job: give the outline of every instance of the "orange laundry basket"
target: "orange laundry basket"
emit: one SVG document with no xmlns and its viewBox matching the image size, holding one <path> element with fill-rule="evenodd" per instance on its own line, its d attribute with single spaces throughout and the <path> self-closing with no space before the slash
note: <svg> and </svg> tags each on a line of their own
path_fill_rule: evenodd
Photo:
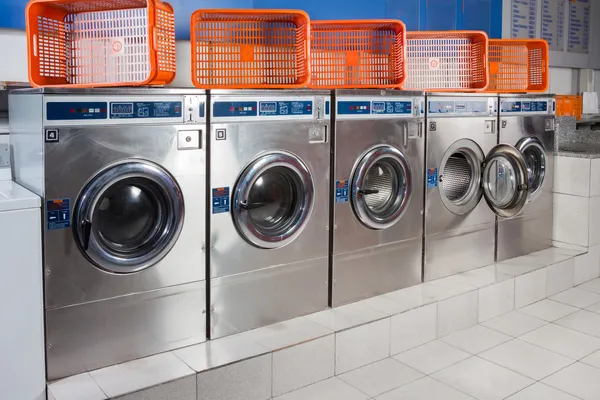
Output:
<svg viewBox="0 0 600 400">
<path fill-rule="evenodd" d="M 28 51 L 29 79 L 32 86 L 92 87 L 157 85 L 170 83 L 176 75 L 174 12 L 170 4 L 154 0 L 31 0 L 26 8 Z"/>
<path fill-rule="evenodd" d="M 294 88 L 307 86 L 310 77 L 309 54 L 309 37 L 310 23 L 308 15 L 304 11 L 286 10 L 212 10 L 196 10 L 191 16 L 192 80 L 194 85 L 199 88 L 209 89 L 224 88 Z"/>
<path fill-rule="evenodd" d="M 311 21 L 311 87 L 332 89 L 341 88 L 400 88 L 405 80 L 405 50 L 406 32 L 405 25 L 399 20 L 360 20 L 358 21 Z"/>
<path fill-rule="evenodd" d="M 556 103 L 556 116 L 571 116 L 576 117 L 577 120 L 580 120 L 582 116 L 582 95 L 555 95 Z"/>
<path fill-rule="evenodd" d="M 488 54 L 490 74 L 490 84 L 486 90 L 501 93 L 528 92 L 544 92 L 548 89 L 549 79 L 549 49 L 546 40 L 534 39 L 525 40 L 517 39 L 490 39 Z"/>
<path fill-rule="evenodd" d="M 407 33 L 407 79 L 402 87 L 406 90 L 449 91 L 458 92 L 479 91 L 486 90 L 489 80 L 487 52 L 488 48 L 488 38 L 486 32 L 474 31 L 413 31 Z"/>
</svg>

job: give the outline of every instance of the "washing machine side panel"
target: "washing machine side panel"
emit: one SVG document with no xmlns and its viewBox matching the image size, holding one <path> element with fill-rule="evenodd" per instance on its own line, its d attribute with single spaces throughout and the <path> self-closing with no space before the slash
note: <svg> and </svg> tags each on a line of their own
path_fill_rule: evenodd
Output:
<svg viewBox="0 0 600 400">
<path fill-rule="evenodd" d="M 537 213 L 528 213 L 514 218 L 498 220 L 497 255 L 497 262 L 503 261 L 552 247 L 553 210 L 543 210 Z"/>
<path fill-rule="evenodd" d="M 166 287 L 205 279 L 204 256 L 202 245 L 205 240 L 205 186 L 206 172 L 204 150 L 177 150 L 177 130 L 199 130 L 206 132 L 205 125 L 156 126 L 150 125 L 124 125 L 115 126 L 58 127 L 60 142 L 45 143 L 45 184 L 46 190 L 43 208 L 48 200 L 69 198 L 71 202 L 71 212 L 81 189 L 92 176 L 108 165 L 117 161 L 132 158 L 140 158 L 157 163 L 175 176 L 183 192 L 185 207 L 184 225 L 177 242 L 168 254 L 157 264 L 141 272 L 129 275 L 117 275 L 104 272 L 94 266 L 82 255 L 75 242 L 71 228 L 48 231 L 44 223 L 45 289 L 47 309 L 83 303 Z"/>
<path fill-rule="evenodd" d="M 407 146 L 403 144 L 403 130 L 407 123 L 419 123 L 423 120 L 353 120 L 351 121 L 338 121 L 336 128 L 335 169 L 334 175 L 335 180 L 350 180 L 354 168 L 359 161 L 361 156 L 369 149 L 377 145 L 386 144 L 396 147 L 403 153 L 411 169 L 412 177 L 412 192 L 409 204 L 401 218 L 397 223 L 387 229 L 375 230 L 366 227 L 357 217 L 352 208 L 351 202 L 338 202 L 334 199 L 334 233 L 333 254 L 340 254 L 385 244 L 392 243 L 422 236 L 423 184 L 424 137 L 409 137 Z"/>
<path fill-rule="evenodd" d="M 201 281 L 128 296 L 124 296 L 101 301 L 50 310 L 46 312 L 47 375 L 49 381 L 194 344 L 206 341 L 205 315 L 201 312 L 206 300 L 205 282 Z"/>
<path fill-rule="evenodd" d="M 290 264 L 211 279 L 211 338 L 214 339 L 287 320 L 326 309 L 328 302 L 328 257 L 321 257 Z"/>
<path fill-rule="evenodd" d="M 554 129 L 550 130 L 546 130 L 546 121 L 549 119 L 553 120 L 555 116 L 547 115 L 539 115 L 535 116 L 501 116 L 500 121 L 499 142 L 509 144 L 515 146 L 521 139 L 532 136 L 538 138 L 546 151 L 546 166 L 544 183 L 540 194 L 526 204 L 519 216 L 532 214 L 538 214 L 539 212 L 552 210 L 553 206 L 554 160 L 555 133 Z"/>
<path fill-rule="evenodd" d="M 278 150 L 293 153 L 305 163 L 312 175 L 315 197 L 312 212 L 301 235 L 289 244 L 282 247 L 268 250 L 256 247 L 248 243 L 236 229 L 230 212 L 213 213 L 212 206 L 210 210 L 211 226 L 210 242 L 211 246 L 211 277 L 218 277 L 258 270 L 327 256 L 329 251 L 329 187 L 330 147 L 329 140 L 325 143 L 309 143 L 309 129 L 317 124 L 329 128 L 329 123 L 324 121 L 314 122 L 297 121 L 293 122 L 280 121 L 276 122 L 211 124 L 211 188 L 229 187 L 231 200 L 238 177 L 247 165 L 261 155 Z M 226 133 L 226 140 L 216 140 L 216 132 L 223 129 Z"/>
<path fill-rule="evenodd" d="M 442 159 L 448 148 L 459 139 L 470 139 L 479 145 L 485 156 L 497 143 L 497 134 L 484 134 L 484 128 L 486 121 L 495 120 L 494 117 L 482 117 L 478 118 L 429 118 L 426 123 L 427 129 L 427 148 L 425 169 L 436 168 L 439 174 L 443 174 L 440 168 Z M 495 215 L 483 200 L 469 213 L 462 215 L 451 213 L 443 204 L 439 190 L 439 185 L 429 189 L 425 180 L 425 220 L 424 235 L 430 235 L 454 230 L 467 229 L 472 226 L 489 223 L 495 221 Z"/>
</svg>

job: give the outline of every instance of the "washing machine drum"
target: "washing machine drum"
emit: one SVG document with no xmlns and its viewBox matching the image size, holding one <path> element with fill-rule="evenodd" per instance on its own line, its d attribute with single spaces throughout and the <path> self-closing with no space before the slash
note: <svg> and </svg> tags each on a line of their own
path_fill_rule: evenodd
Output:
<svg viewBox="0 0 600 400">
<path fill-rule="evenodd" d="M 373 148 L 363 154 L 353 172 L 351 181 L 352 205 L 357 217 L 366 227 L 379 230 L 388 228 L 399 221 L 407 207 L 410 199 L 412 186 L 410 166 L 401 151 L 391 146 L 386 145 Z"/>
<path fill-rule="evenodd" d="M 232 212 L 235 225 L 239 233 L 247 242 L 256 247 L 270 249 L 281 247 L 295 240 L 301 233 L 308 222 L 314 199 L 314 186 L 312 177 L 309 169 L 300 159 L 291 153 L 281 152 L 264 154 L 252 161 L 242 172 L 236 183 L 232 203 Z"/>
<path fill-rule="evenodd" d="M 97 267 L 110 272 L 123 274 L 138 272 L 154 265 L 167 255 L 178 238 L 183 224 L 184 214 L 183 195 L 175 179 L 163 168 L 153 163 L 135 160 L 116 164 L 97 173 L 84 187 L 74 207 L 74 232 L 77 244 L 84 255 Z"/>
</svg>

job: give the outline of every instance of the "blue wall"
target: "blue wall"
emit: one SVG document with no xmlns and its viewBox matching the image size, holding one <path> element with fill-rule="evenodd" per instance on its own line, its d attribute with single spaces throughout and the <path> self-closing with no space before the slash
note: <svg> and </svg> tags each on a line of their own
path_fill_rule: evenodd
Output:
<svg viewBox="0 0 600 400">
<path fill-rule="evenodd" d="M 397 18 L 404 22 L 409 30 L 438 30 L 469 29 L 484 30 L 492 37 L 501 37 L 502 0 L 173 0 L 168 2 L 175 8 L 177 39 L 189 39 L 189 17 L 194 10 L 202 8 L 278 8 L 301 9 L 307 12 L 312 19 L 366 19 Z M 0 0 L 0 27 L 25 29 L 24 11 L 27 0 Z"/>
</svg>

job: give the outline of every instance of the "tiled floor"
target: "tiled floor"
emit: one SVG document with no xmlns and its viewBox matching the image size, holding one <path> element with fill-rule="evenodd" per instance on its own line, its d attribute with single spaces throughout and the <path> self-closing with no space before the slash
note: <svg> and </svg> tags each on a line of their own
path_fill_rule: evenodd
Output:
<svg viewBox="0 0 600 400">
<path fill-rule="evenodd" d="M 600 398 L 600 278 L 577 288 L 570 289 L 543 300 L 424 344 L 393 356 L 346 372 L 307 387 L 279 396 L 275 400 L 464 400 L 596 400 Z"/>
</svg>

